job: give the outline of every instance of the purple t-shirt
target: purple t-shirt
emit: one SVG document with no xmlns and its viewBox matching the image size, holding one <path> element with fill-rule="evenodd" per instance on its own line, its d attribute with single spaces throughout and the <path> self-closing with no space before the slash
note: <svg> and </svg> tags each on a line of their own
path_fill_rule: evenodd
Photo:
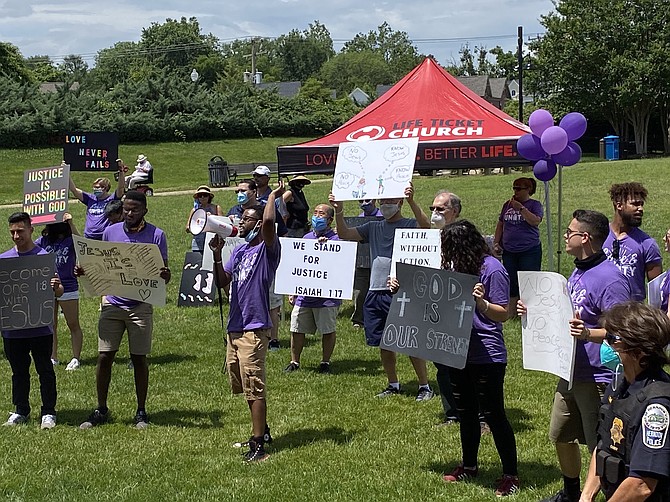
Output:
<svg viewBox="0 0 670 502">
<path fill-rule="evenodd" d="M 102 240 L 104 230 L 110 225 L 110 221 L 105 215 L 105 208 L 108 202 L 119 199 L 115 192 L 103 199 L 99 199 L 93 194 L 82 192 L 83 199 L 82 201 L 87 207 L 84 235 L 84 237 L 97 240 Z"/>
<path fill-rule="evenodd" d="M 521 211 L 513 208 L 508 200 L 503 206 L 498 220 L 503 222 L 502 246 L 505 251 L 512 252 L 523 252 L 539 245 L 540 241 L 539 227 L 531 225 L 525 221 L 521 214 Z M 534 199 L 529 199 L 521 204 L 531 212 L 542 219 L 543 216 L 543 207 L 541 203 Z"/>
<path fill-rule="evenodd" d="M 78 284 L 77 279 L 74 274 L 74 269 L 76 262 L 76 255 L 73 242 L 73 238 L 70 236 L 60 239 L 54 242 L 49 241 L 46 237 L 40 236 L 34 243 L 41 247 L 47 252 L 55 255 L 56 259 L 55 263 L 57 272 L 64 289 L 65 293 L 73 292 L 78 290 Z"/>
<path fill-rule="evenodd" d="M 255 246 L 251 246 L 247 243 L 241 244 L 234 249 L 229 260 L 224 266 L 224 270 L 232 276 L 230 295 L 228 327 L 228 333 L 238 333 L 260 329 L 271 329 L 272 323 L 269 312 L 269 289 L 274 277 L 279 263 L 281 252 L 279 239 L 275 238 L 273 248 L 268 248 L 263 240 Z"/>
<path fill-rule="evenodd" d="M 467 360 L 467 364 L 507 363 L 507 352 L 503 337 L 503 323 L 493 321 L 475 309 Z M 509 303 L 509 277 L 501 262 L 492 256 L 487 255 L 481 268 L 480 275 L 480 281 L 485 287 L 485 299 L 494 304 L 505 305 Z"/>
<path fill-rule="evenodd" d="M 668 312 L 668 306 L 669 302 L 668 299 L 670 295 L 670 270 L 662 280 L 660 288 L 661 298 L 661 310 L 666 313 Z"/>
<path fill-rule="evenodd" d="M 295 300 L 295 306 L 314 308 L 331 307 L 337 307 L 341 305 L 342 300 L 317 297 L 301 296 L 297 296 Z M 328 231 L 320 235 L 316 235 L 313 230 L 302 237 L 305 239 L 317 239 L 322 236 L 324 236 L 329 240 L 339 240 L 339 236 L 332 229 L 328 229 Z"/>
<path fill-rule="evenodd" d="M 574 309 L 578 312 L 586 328 L 600 328 L 599 319 L 601 314 L 616 305 L 631 299 L 631 291 L 628 281 L 614 264 L 610 260 L 606 260 L 601 263 L 587 270 L 575 269 L 568 280 L 568 288 Z M 612 372 L 600 364 L 600 344 L 578 340 L 576 350 L 573 380 L 583 382 L 589 382 L 608 383 L 612 377 Z"/>
<path fill-rule="evenodd" d="M 661 263 L 662 259 L 659 247 L 655 240 L 637 227 L 633 227 L 628 233 L 626 237 L 619 239 L 619 257 L 616 261 L 612 256 L 613 243 L 616 238 L 611 229 L 608 236 L 603 245 L 603 249 L 609 259 L 613 261 L 629 281 L 632 293 L 632 299 L 638 301 L 644 301 L 646 294 L 645 282 L 647 265 Z"/>
<path fill-rule="evenodd" d="M 48 336 L 53 334 L 52 325 L 33 328 L 7 331 L 3 330 L 2 333 L 2 337 L 15 339 L 16 338 L 28 338 L 44 336 Z M 37 245 L 35 245 L 31 250 L 25 253 L 18 253 L 16 246 L 0 255 L 0 259 L 7 258 L 13 258 L 25 256 L 49 254 L 44 249 Z M 54 303 L 54 309 L 56 306 L 54 301 Z"/>
<path fill-rule="evenodd" d="M 164 262 L 168 261 L 168 252 L 166 236 L 162 230 L 149 223 L 145 223 L 144 228 L 138 232 L 126 232 L 124 221 L 111 225 L 106 228 L 103 234 L 102 240 L 112 242 L 139 243 L 157 244 Z M 132 299 L 107 295 L 106 298 L 109 303 L 125 309 L 129 309 L 138 305 L 143 302 Z"/>
</svg>

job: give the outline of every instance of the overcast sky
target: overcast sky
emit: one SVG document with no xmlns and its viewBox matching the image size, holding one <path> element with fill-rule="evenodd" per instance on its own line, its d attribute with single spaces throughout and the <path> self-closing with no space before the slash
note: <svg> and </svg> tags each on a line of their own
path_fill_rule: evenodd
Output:
<svg viewBox="0 0 670 502">
<path fill-rule="evenodd" d="M 166 18 L 197 17 L 203 33 L 211 33 L 223 41 L 251 36 L 276 37 L 295 28 L 302 30 L 317 19 L 329 29 L 336 52 L 357 33 L 374 30 L 386 20 L 394 30 L 406 31 L 421 53 L 434 55 L 442 65 L 458 59 L 458 48 L 469 40 L 470 46 L 481 45 L 490 48 L 500 45 L 507 50 L 515 50 L 517 26 L 522 25 L 526 34 L 533 36 L 544 31 L 538 19 L 553 10 L 552 0 L 404 0 L 369 1 L 353 0 L 239 0 L 191 0 L 187 1 L 157 0 L 62 1 L 58 3 L 20 0 L 0 0 L 0 40 L 16 45 L 24 56 L 49 55 L 57 63 L 66 54 L 80 54 L 93 67 L 95 52 L 119 41 L 139 41 L 143 27 L 148 27 L 154 22 L 163 23 Z"/>
</svg>

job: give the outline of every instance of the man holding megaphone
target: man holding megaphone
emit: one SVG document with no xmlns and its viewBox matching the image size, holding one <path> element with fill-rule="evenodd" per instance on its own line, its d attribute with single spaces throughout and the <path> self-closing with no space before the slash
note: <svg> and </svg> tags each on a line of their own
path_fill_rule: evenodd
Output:
<svg viewBox="0 0 670 502">
<path fill-rule="evenodd" d="M 229 311 L 226 361 L 231 388 L 234 394 L 244 394 L 250 409 L 252 422 L 252 436 L 248 442 L 249 450 L 245 455 L 246 462 L 264 461 L 268 456 L 264 449 L 265 443 L 272 441 L 266 419 L 267 413 L 265 385 L 266 376 L 265 363 L 270 337 L 272 322 L 269 311 L 269 287 L 274 278 L 280 259 L 280 247 L 275 228 L 275 200 L 284 193 L 284 184 L 280 180 L 278 188 L 271 192 L 265 207 L 257 206 L 245 209 L 241 218 L 237 234 L 247 241 L 234 249 L 228 262 L 223 265 L 221 256 L 225 238 L 223 229 L 208 243 L 213 252 L 215 277 L 218 287 L 226 287 L 230 284 L 230 307 Z"/>
</svg>

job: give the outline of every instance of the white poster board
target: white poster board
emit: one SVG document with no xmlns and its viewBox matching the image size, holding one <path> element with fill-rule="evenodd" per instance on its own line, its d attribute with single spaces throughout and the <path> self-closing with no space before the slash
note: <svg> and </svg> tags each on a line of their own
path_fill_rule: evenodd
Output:
<svg viewBox="0 0 670 502">
<path fill-rule="evenodd" d="M 166 283 L 160 276 L 160 269 L 165 265 L 158 246 L 154 244 L 112 242 L 92 240 L 73 235 L 78 264 L 84 269 L 85 275 L 79 278 L 80 282 L 88 296 L 112 295 L 136 300 L 158 306 L 164 306 L 166 301 Z"/>
<path fill-rule="evenodd" d="M 245 239 L 237 236 L 233 237 L 225 237 L 224 246 L 222 249 L 221 257 L 222 264 L 225 265 L 230 258 L 235 247 L 241 244 L 245 243 Z M 206 232 L 201 270 L 213 271 L 213 252 L 210 247 L 209 243 L 215 234 L 210 232 Z"/>
<path fill-rule="evenodd" d="M 665 281 L 669 271 L 665 271 L 647 284 L 647 298 L 648 304 L 652 306 L 657 308 L 661 308 L 662 300 L 662 286 Z"/>
<path fill-rule="evenodd" d="M 576 341 L 570 334 L 569 322 L 574 316 L 572 303 L 567 288 L 567 280 L 562 275 L 551 272 L 538 272 L 520 271 L 518 274 L 521 300 L 527 308 L 527 314 L 522 320 L 523 368 L 527 369 L 547 372 L 571 382 L 573 373 L 576 345 Z"/>
<path fill-rule="evenodd" d="M 441 252 L 440 229 L 405 228 L 395 229 L 395 234 L 390 275 L 396 278 L 396 263 L 402 263 L 432 268 L 437 269 L 441 268 Z"/>
<path fill-rule="evenodd" d="M 282 238 L 280 239 L 281 247 L 281 259 L 276 273 L 275 288 L 274 292 L 278 294 L 291 295 L 301 295 L 315 297 L 339 299 L 352 299 L 353 283 L 356 261 L 357 242 L 353 242 L 337 240 L 329 240 L 323 243 L 313 239 Z"/>
<path fill-rule="evenodd" d="M 339 146 L 334 175 L 332 190 L 336 200 L 353 200 L 387 198 L 405 198 L 404 192 L 412 177 L 418 146 L 418 138 L 396 139 L 341 143 Z"/>
</svg>

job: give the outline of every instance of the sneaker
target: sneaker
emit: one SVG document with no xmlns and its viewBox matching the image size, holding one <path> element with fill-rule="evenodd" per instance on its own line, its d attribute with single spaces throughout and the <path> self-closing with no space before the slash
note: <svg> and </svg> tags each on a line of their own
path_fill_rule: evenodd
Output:
<svg viewBox="0 0 670 502">
<path fill-rule="evenodd" d="M 66 367 L 66 371 L 74 371 L 80 368 L 80 361 L 76 358 L 72 358 L 71 360 Z"/>
<path fill-rule="evenodd" d="M 563 489 L 558 492 L 550 497 L 544 499 L 540 502 L 578 502 L 581 495 L 581 493 L 575 498 L 571 498 Z"/>
<path fill-rule="evenodd" d="M 127 367 L 129 370 L 133 370 L 134 369 L 134 365 L 132 361 L 132 359 L 128 361 Z"/>
<path fill-rule="evenodd" d="M 29 417 L 28 415 L 22 415 L 14 412 L 9 414 L 10 415 L 6 422 L 2 426 L 14 426 L 24 424 L 28 421 Z"/>
<path fill-rule="evenodd" d="M 518 476 L 504 475 L 498 482 L 498 486 L 496 490 L 495 489 L 495 494 L 497 497 L 501 497 L 513 495 L 519 493 L 520 489 L 520 482 Z"/>
<path fill-rule="evenodd" d="M 137 429 L 145 429 L 149 426 L 149 422 L 148 417 L 146 411 L 142 410 L 137 412 L 134 418 L 134 422 L 136 430 Z"/>
<path fill-rule="evenodd" d="M 362 329 L 363 327 L 364 326 L 360 323 L 356 323 L 356 322 L 352 324 L 352 327 L 355 329 Z"/>
<path fill-rule="evenodd" d="M 280 349 L 281 347 L 278 339 L 271 339 L 268 347 L 270 351 L 276 351 Z"/>
<path fill-rule="evenodd" d="M 322 361 L 319 365 L 318 369 L 318 373 L 325 374 L 330 374 L 331 372 L 330 362 L 324 362 Z"/>
<path fill-rule="evenodd" d="M 453 425 L 458 425 L 459 423 L 459 419 L 457 418 L 447 417 L 444 421 L 439 423 L 434 426 L 439 427 L 445 427 Z"/>
<path fill-rule="evenodd" d="M 382 398 L 386 397 L 400 394 L 400 390 L 399 388 L 395 388 L 390 385 L 388 387 L 381 392 L 374 396 L 378 398 Z"/>
<path fill-rule="evenodd" d="M 99 409 L 95 409 L 91 414 L 86 421 L 80 424 L 80 429 L 84 430 L 89 429 L 107 422 L 109 417 L 109 412 L 103 414 Z"/>
<path fill-rule="evenodd" d="M 47 414 L 42 416 L 41 423 L 41 428 L 42 430 L 51 429 L 55 427 L 56 425 L 56 416 L 51 414 Z"/>
<path fill-rule="evenodd" d="M 473 469 L 464 467 L 463 465 L 459 465 L 452 472 L 443 474 L 443 480 L 449 483 L 469 480 L 477 477 L 478 473 L 478 468 Z"/>
<path fill-rule="evenodd" d="M 484 435 L 492 433 L 491 432 L 490 428 L 487 422 L 483 421 L 480 421 L 480 435 Z"/>
<path fill-rule="evenodd" d="M 264 448 L 264 442 L 263 438 L 257 438 L 251 437 L 248 443 L 249 450 L 244 456 L 245 462 L 252 463 L 261 462 L 265 460 L 269 457 Z"/>
<path fill-rule="evenodd" d="M 427 388 L 419 388 L 419 390 L 416 399 L 417 402 L 427 401 L 433 398 L 434 397 L 434 393 L 431 389 Z"/>
<path fill-rule="evenodd" d="M 266 425 L 265 430 L 263 437 L 263 440 L 265 444 L 271 444 L 273 440 L 273 439 L 270 433 L 270 429 L 268 425 Z M 244 441 L 246 442 L 237 442 L 233 443 L 233 447 L 238 448 L 246 447 L 249 446 L 249 441 Z"/>
<path fill-rule="evenodd" d="M 59 360 L 51 358 L 51 362 L 53 366 L 55 366 L 59 365 Z"/>
<path fill-rule="evenodd" d="M 299 363 L 292 361 L 290 363 L 284 370 L 285 373 L 289 373 L 297 371 L 300 367 Z"/>
</svg>

